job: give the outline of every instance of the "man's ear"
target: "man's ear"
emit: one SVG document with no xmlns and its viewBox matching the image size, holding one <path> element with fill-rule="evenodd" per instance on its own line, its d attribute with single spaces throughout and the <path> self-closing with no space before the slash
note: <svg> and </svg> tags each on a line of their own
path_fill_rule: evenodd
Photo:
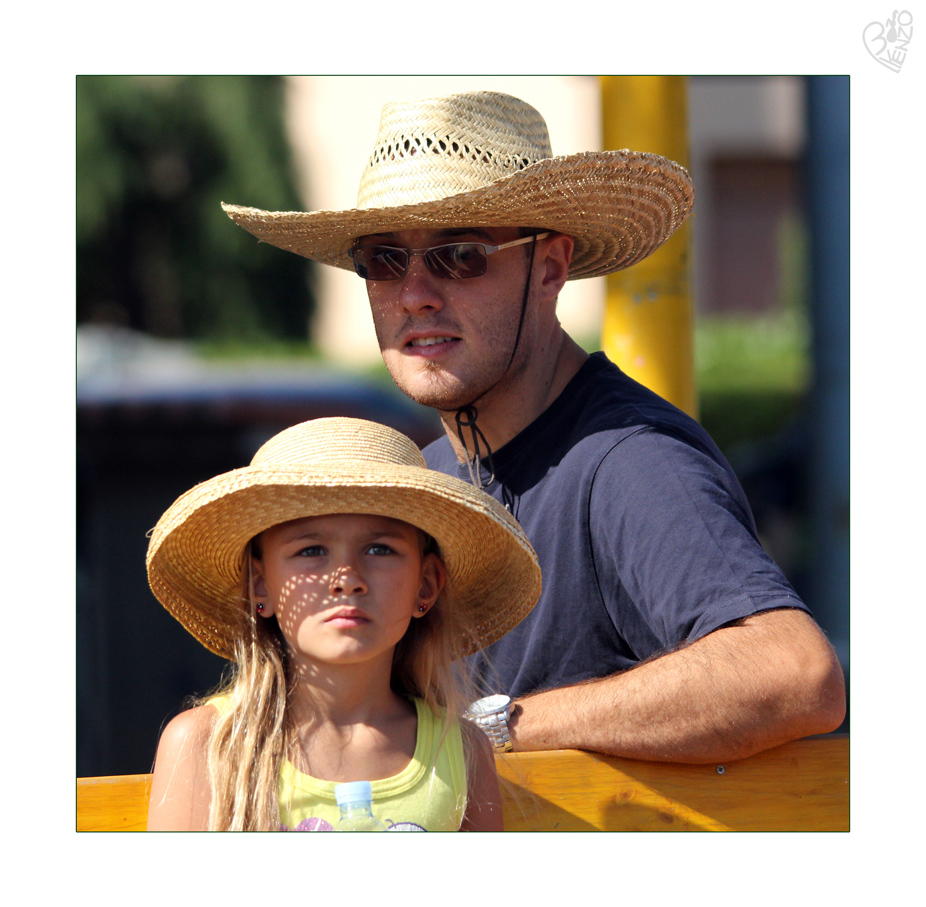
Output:
<svg viewBox="0 0 926 907">
<path fill-rule="evenodd" d="M 538 242 L 538 256 L 541 264 L 538 289 L 541 299 L 549 299 L 556 300 L 566 282 L 574 248 L 574 240 L 565 234 L 555 233 L 551 236 Z"/>
<path fill-rule="evenodd" d="M 419 618 L 429 611 L 436 601 L 446 584 L 447 575 L 444 563 L 434 552 L 428 552 L 423 558 L 420 583 L 418 595 L 418 605 L 424 606 L 425 611 L 421 612 L 417 606 L 412 615 Z"/>
</svg>

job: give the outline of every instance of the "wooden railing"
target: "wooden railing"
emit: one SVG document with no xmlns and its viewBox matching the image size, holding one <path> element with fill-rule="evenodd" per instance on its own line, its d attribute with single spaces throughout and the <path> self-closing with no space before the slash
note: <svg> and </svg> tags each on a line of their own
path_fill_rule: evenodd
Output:
<svg viewBox="0 0 926 907">
<path fill-rule="evenodd" d="M 833 735 L 798 740 L 743 760 L 721 765 L 687 765 L 644 762 L 569 750 L 501 755 L 496 759 L 502 788 L 506 831 L 635 831 L 668 830 L 849 831 L 849 736 Z M 77 831 L 145 831 L 151 775 L 141 774 L 77 779 Z"/>
</svg>

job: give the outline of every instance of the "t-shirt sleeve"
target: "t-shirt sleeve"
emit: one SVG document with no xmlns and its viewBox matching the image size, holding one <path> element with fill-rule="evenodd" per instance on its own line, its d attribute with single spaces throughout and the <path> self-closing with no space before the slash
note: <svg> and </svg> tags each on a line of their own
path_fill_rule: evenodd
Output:
<svg viewBox="0 0 926 907">
<path fill-rule="evenodd" d="M 589 533 L 598 586 L 615 626 L 641 659 L 703 636 L 735 620 L 765 610 L 788 606 L 808 610 L 772 559 L 764 552 L 755 535 L 751 513 L 738 483 L 725 466 L 699 448 L 669 432 L 646 427 L 620 439 L 603 458 L 592 483 L 589 502 Z"/>
</svg>

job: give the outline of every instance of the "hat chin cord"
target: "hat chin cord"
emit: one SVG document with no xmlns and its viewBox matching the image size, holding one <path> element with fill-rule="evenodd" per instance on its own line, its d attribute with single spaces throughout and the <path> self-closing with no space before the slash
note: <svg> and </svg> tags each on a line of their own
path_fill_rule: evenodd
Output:
<svg viewBox="0 0 926 907">
<path fill-rule="evenodd" d="M 530 259 L 524 288 L 516 337 L 506 368 L 502 374 L 490 387 L 483 391 L 469 403 L 457 409 L 455 415 L 457 434 L 466 455 L 466 462 L 472 484 L 481 490 L 495 480 L 495 472 L 491 448 L 484 434 L 477 425 L 478 411 L 474 402 L 483 398 L 499 384 L 511 368 L 519 343 L 527 306 L 536 246 L 536 234 L 531 247 Z M 488 463 L 490 474 L 489 481 L 483 484 L 481 472 L 481 460 L 483 456 Z M 473 452 L 471 459 L 464 434 L 464 429 L 469 429 Z M 484 456 L 480 451 L 480 440 L 485 449 Z"/>
</svg>

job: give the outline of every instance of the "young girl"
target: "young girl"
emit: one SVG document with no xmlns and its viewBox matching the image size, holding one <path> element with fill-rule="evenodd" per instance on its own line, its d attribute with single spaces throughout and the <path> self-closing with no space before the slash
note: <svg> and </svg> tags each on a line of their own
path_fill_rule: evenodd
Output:
<svg viewBox="0 0 926 907">
<path fill-rule="evenodd" d="M 540 592 L 540 571 L 532 548 L 513 517 L 493 499 L 464 482 L 427 469 L 419 449 L 400 432 L 358 419 L 330 418 L 301 423 L 275 436 L 257 452 L 249 466 L 206 481 L 179 498 L 153 529 L 147 559 L 149 580 L 155 596 L 204 646 L 234 662 L 234 675 L 224 690 L 175 717 L 164 730 L 158 747 L 150 800 L 148 829 L 326 830 L 337 824 L 336 783 L 371 780 L 374 813 L 389 826 L 430 830 L 502 829 L 500 798 L 492 751 L 484 732 L 459 717 L 475 696 L 466 686 L 460 659 L 501 637 L 530 611 Z"/>
</svg>

